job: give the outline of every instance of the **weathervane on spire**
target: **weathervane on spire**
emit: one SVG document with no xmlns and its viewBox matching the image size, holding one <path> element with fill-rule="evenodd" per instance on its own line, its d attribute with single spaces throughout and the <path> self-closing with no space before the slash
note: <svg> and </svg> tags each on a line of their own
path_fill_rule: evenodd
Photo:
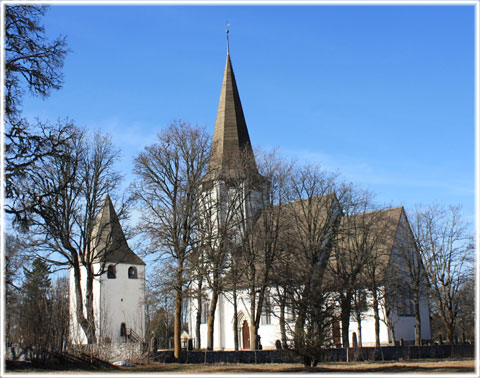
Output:
<svg viewBox="0 0 480 378">
<path fill-rule="evenodd" d="M 227 46 L 227 54 L 229 54 L 229 32 L 230 22 L 229 24 L 227 20 L 226 26 L 226 30 Z"/>
</svg>

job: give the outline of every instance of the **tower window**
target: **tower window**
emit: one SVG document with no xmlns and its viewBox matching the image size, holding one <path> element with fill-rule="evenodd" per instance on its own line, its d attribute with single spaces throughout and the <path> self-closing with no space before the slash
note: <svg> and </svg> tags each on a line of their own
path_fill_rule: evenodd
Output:
<svg viewBox="0 0 480 378">
<path fill-rule="evenodd" d="M 128 272 L 128 278 L 131 279 L 136 279 L 138 278 L 137 274 L 137 270 L 136 267 L 129 267 Z"/>
<path fill-rule="evenodd" d="M 116 270 L 114 265 L 109 265 L 107 269 L 107 278 L 110 279 L 115 279 L 116 277 Z"/>
</svg>

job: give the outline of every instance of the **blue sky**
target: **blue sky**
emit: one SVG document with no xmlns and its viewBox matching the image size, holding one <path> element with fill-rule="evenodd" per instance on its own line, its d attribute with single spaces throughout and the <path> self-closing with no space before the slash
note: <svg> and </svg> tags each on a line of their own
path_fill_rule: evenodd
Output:
<svg viewBox="0 0 480 378">
<path fill-rule="evenodd" d="M 132 179 L 133 158 L 146 146 L 154 142 L 155 135 L 172 120 L 181 119 L 204 126 L 213 133 L 226 55 L 225 23 L 230 22 L 230 48 L 232 61 L 252 143 L 263 149 L 277 148 L 284 155 L 305 162 L 317 162 L 332 170 L 339 170 L 344 178 L 378 193 L 379 202 L 410 207 L 435 201 L 447 204 L 462 204 L 468 221 L 474 221 L 474 6 L 96 6 L 53 6 L 49 10 L 44 22 L 49 35 L 66 34 L 71 52 L 65 61 L 65 86 L 45 100 L 26 96 L 23 110 L 28 117 L 54 120 L 68 116 L 82 126 L 110 133 L 123 154 L 119 169 L 125 172 L 125 185 Z"/>
</svg>

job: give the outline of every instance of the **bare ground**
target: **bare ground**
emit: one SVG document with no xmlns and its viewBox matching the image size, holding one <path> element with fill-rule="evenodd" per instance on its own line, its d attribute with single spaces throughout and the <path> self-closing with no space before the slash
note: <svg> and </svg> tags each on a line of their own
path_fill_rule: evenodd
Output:
<svg viewBox="0 0 480 378">
<path fill-rule="evenodd" d="M 101 369 L 90 371 L 75 369 L 65 370 L 61 369 L 55 369 L 55 373 L 67 372 L 71 374 L 79 373 L 83 374 L 114 373 L 126 373 L 134 374 L 138 373 L 167 374 L 250 374 L 263 374 L 310 373 L 344 373 L 348 372 L 361 373 L 416 373 L 420 374 L 431 373 L 475 373 L 475 359 L 446 359 L 444 360 L 419 360 L 388 362 L 353 362 L 349 363 L 339 362 L 323 363 L 314 368 L 306 368 L 298 364 L 176 364 L 148 363 L 129 368 Z M 46 372 L 46 370 L 37 368 L 33 369 L 24 366 L 6 370 L 10 373 L 18 372 L 23 374 L 27 372 Z"/>
</svg>

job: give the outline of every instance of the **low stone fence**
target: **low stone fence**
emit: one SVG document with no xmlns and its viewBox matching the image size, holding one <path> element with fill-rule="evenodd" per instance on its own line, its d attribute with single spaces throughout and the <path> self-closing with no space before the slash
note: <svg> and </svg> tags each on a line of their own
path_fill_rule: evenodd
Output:
<svg viewBox="0 0 480 378">
<path fill-rule="evenodd" d="M 473 358 L 475 349 L 473 344 L 469 344 L 451 345 L 445 344 L 443 345 L 417 346 L 389 346 L 376 349 L 375 347 L 353 348 L 349 348 L 349 361 L 382 360 L 403 360 L 427 358 Z M 260 351 L 183 351 L 181 361 L 187 363 L 303 363 L 302 357 L 292 350 L 262 350 Z M 327 349 L 321 360 L 324 361 L 346 361 L 346 353 L 344 349 Z M 151 356 L 152 360 L 165 363 L 175 362 L 173 351 L 169 350 L 153 352 Z"/>
<path fill-rule="evenodd" d="M 475 349 L 473 344 L 444 344 L 440 345 L 417 346 L 413 345 L 407 346 L 390 346 L 378 348 L 373 347 L 353 348 L 349 348 L 349 360 L 361 361 L 372 360 L 404 360 L 428 358 L 438 359 L 443 358 L 474 358 Z M 333 349 L 328 351 L 324 358 L 325 361 L 346 361 L 346 351 L 343 349 Z"/>
<path fill-rule="evenodd" d="M 183 351 L 182 354 L 181 362 L 190 363 L 276 363 L 283 362 L 288 363 L 301 361 L 300 356 L 289 350 L 276 351 L 278 350 L 263 350 L 260 351 Z M 174 356 L 173 351 L 169 350 L 153 352 L 151 356 L 152 360 L 159 362 L 166 363 L 176 362 Z"/>
<path fill-rule="evenodd" d="M 113 344 L 102 344 L 80 345 L 75 345 L 71 347 L 71 351 L 92 355 L 105 361 L 113 362 L 121 360 L 135 360 L 143 356 L 146 351 L 146 345 L 142 343 L 120 343 L 116 344 L 112 343 Z"/>
</svg>

